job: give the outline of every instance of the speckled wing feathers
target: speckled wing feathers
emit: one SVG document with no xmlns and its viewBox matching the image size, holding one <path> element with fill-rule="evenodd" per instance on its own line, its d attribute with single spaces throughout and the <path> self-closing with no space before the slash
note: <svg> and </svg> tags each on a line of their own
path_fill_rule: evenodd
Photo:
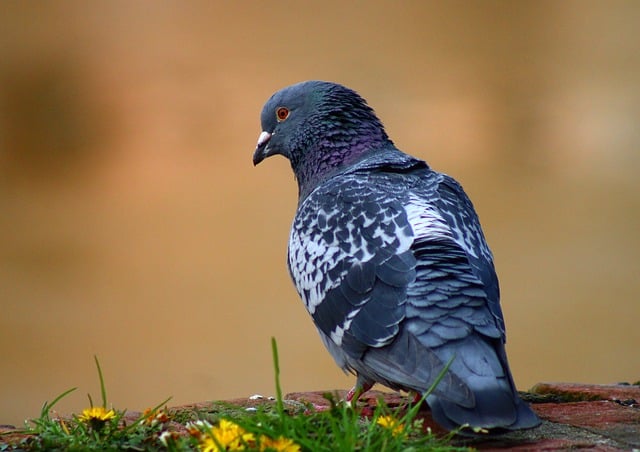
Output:
<svg viewBox="0 0 640 452">
<path fill-rule="evenodd" d="M 301 296 L 319 329 L 341 346 L 345 331 L 362 346 L 378 347 L 386 344 L 397 334 L 399 322 L 404 318 L 403 301 L 406 296 L 406 287 L 415 277 L 415 260 L 409 251 L 412 232 L 406 220 L 406 216 L 399 201 L 388 197 L 386 191 L 355 176 L 345 176 L 335 183 L 320 187 L 300 205 L 292 227 L 289 248 L 289 268 Z M 357 355 L 361 351 L 346 349 L 347 353 Z"/>
</svg>

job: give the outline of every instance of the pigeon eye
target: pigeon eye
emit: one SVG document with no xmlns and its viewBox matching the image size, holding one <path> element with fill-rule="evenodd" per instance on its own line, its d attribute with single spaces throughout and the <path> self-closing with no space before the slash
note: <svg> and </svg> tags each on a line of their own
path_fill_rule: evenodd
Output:
<svg viewBox="0 0 640 452">
<path fill-rule="evenodd" d="M 276 109 L 276 117 L 278 122 L 282 122 L 282 121 L 286 120 L 289 114 L 289 110 L 285 107 L 280 107 Z"/>
</svg>

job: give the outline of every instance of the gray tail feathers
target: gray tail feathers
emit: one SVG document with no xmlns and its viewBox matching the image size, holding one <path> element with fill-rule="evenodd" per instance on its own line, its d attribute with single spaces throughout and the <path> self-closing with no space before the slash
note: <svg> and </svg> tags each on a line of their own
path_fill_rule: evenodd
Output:
<svg viewBox="0 0 640 452">
<path fill-rule="evenodd" d="M 450 370 L 463 380 L 473 395 L 473 403 L 462 405 L 451 399 L 448 395 L 437 390 L 427 398 L 434 420 L 444 427 L 450 430 L 466 424 L 494 432 L 532 428 L 540 424 L 540 420 L 527 404 L 518 396 L 507 362 L 503 344 L 497 340 L 493 341 L 479 336 L 470 336 L 463 340 L 464 344 L 458 343 L 455 350 L 456 356 L 453 361 Z"/>
<path fill-rule="evenodd" d="M 436 396 L 428 396 L 427 401 L 431 409 L 434 420 L 440 425 L 448 430 L 452 430 L 464 425 L 485 429 L 495 433 L 503 431 L 533 428 L 540 424 L 540 420 L 526 403 L 521 400 L 517 394 L 500 390 L 489 390 L 481 392 L 475 392 L 476 407 L 467 408 Z"/>
</svg>

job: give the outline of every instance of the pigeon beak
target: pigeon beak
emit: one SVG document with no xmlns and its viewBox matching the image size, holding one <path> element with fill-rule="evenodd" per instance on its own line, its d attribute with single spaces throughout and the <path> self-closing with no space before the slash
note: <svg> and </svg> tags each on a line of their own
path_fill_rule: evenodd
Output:
<svg viewBox="0 0 640 452">
<path fill-rule="evenodd" d="M 259 136 L 254 154 L 253 159 L 254 166 L 258 164 L 271 155 L 269 152 L 270 150 L 268 146 L 269 141 L 272 135 L 270 132 L 263 131 Z"/>
</svg>

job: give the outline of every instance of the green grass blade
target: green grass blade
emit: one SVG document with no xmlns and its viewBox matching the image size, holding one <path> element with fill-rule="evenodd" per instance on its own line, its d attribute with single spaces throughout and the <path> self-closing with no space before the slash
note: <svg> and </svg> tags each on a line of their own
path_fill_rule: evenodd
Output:
<svg viewBox="0 0 640 452">
<path fill-rule="evenodd" d="M 62 393 L 55 398 L 51 403 L 45 402 L 42 408 L 40 417 L 43 418 L 48 417 L 48 414 L 50 411 L 58 402 L 69 394 L 77 389 L 77 387 L 74 387 Z"/>
<path fill-rule="evenodd" d="M 107 409 L 107 401 L 106 388 L 103 375 L 99 361 L 96 355 L 94 355 L 94 358 L 99 376 L 101 393 L 102 400 L 102 404 L 103 408 Z"/>
<path fill-rule="evenodd" d="M 276 401 L 276 407 L 278 414 L 284 423 L 285 419 L 284 404 L 283 402 L 282 391 L 280 384 L 280 375 L 279 360 L 277 344 L 276 338 L 272 336 L 271 341 L 273 360 L 275 379 Z"/>
</svg>

